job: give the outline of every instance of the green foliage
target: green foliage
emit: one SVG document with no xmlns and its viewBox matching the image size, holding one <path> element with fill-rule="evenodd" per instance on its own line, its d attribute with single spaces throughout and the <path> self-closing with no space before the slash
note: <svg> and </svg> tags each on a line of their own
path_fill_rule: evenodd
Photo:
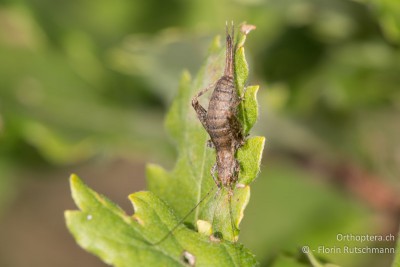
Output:
<svg viewBox="0 0 400 267">
<path fill-rule="evenodd" d="M 360 244 L 348 242 L 338 242 L 336 238 L 337 232 L 350 233 L 368 233 L 373 231 L 371 224 L 373 218 L 365 208 L 351 196 L 345 197 L 333 187 L 316 181 L 323 181 L 329 178 L 320 174 L 311 174 L 295 164 L 282 163 L 270 158 L 268 162 L 268 168 L 263 169 L 252 188 L 252 197 L 246 210 L 246 216 L 241 227 L 242 233 L 239 240 L 256 255 L 262 266 L 267 266 L 276 255 L 272 252 L 288 252 L 297 256 L 300 247 L 307 245 L 312 249 L 317 249 L 321 244 L 330 247 L 355 246 Z M 323 254 L 315 253 L 316 256 L 342 266 L 357 266 L 360 259 L 351 254 Z M 364 255 L 360 258 L 365 259 L 369 255 Z M 371 242 L 370 246 L 375 246 Z M 325 212 L 324 216 L 320 215 Z"/>
<path fill-rule="evenodd" d="M 191 107 L 191 99 L 197 91 L 218 79 L 223 71 L 225 48 L 216 38 L 211 48 L 205 64 L 192 83 L 187 72 L 183 74 L 178 94 L 166 118 L 166 127 L 176 143 L 179 154 L 175 168 L 170 173 L 156 165 L 148 165 L 147 173 L 150 192 L 140 192 L 128 196 L 135 208 L 135 213 L 132 217 L 127 215 L 113 203 L 90 189 L 75 175 L 70 178 L 73 198 L 81 211 L 66 211 L 67 225 L 79 244 L 87 250 L 97 255 L 107 263 L 117 266 L 131 266 L 134 262 L 143 266 L 163 265 L 168 266 L 184 265 L 185 252 L 195 256 L 196 266 L 256 266 L 255 257 L 241 245 L 236 243 L 239 225 L 250 196 L 250 184 L 256 177 L 260 169 L 260 164 L 264 141 L 264 137 L 254 137 L 247 139 L 236 155 L 241 165 L 238 183 L 231 196 L 228 189 L 223 188 L 215 195 L 207 195 L 208 192 L 215 192 L 216 187 L 209 171 L 215 160 L 215 151 L 206 147 L 208 135 L 199 122 L 194 111 Z M 257 102 L 255 98 L 258 87 L 252 86 L 246 92 L 241 107 L 241 115 L 245 131 L 248 132 L 255 123 L 257 115 Z M 243 47 L 245 35 L 241 32 L 238 37 L 236 62 L 239 67 L 235 69 L 239 93 L 244 92 L 244 84 L 247 79 L 248 70 Z M 205 200 L 187 219 L 184 223 L 199 226 L 198 233 L 181 224 L 168 238 L 162 240 L 187 212 L 205 196 Z"/>
<path fill-rule="evenodd" d="M 62 15 L 54 17 L 52 8 L 60 7 L 51 3 L 40 3 L 36 1 L 11 1 L 7 4 L 0 4 L 0 73 L 2 77 L 0 84 L 0 156 L 5 155 L 10 160 L 14 159 L 19 164 L 36 162 L 40 158 L 50 164 L 59 165 L 80 162 L 91 157 L 95 154 L 109 150 L 125 153 L 134 149 L 143 150 L 143 146 L 156 143 L 161 147 L 166 148 L 160 125 L 161 116 L 148 116 L 144 118 L 139 113 L 132 110 L 132 105 L 143 111 L 143 103 L 147 104 L 152 101 L 152 95 L 147 90 L 140 86 L 138 81 L 134 81 L 109 70 L 108 65 L 103 62 L 105 41 L 121 34 L 121 28 L 114 24 L 121 19 L 121 14 L 115 10 L 128 11 L 124 2 L 119 0 L 112 3 L 112 7 L 107 1 L 100 1 L 94 4 L 76 6 L 72 2 Z M 104 10 L 107 15 L 100 15 L 94 11 L 102 5 L 108 6 Z M 72 10 L 81 10 L 84 15 L 78 18 L 71 14 Z M 97 27 L 106 23 L 108 27 L 101 27 L 97 34 L 93 33 L 93 24 Z M 146 122 L 146 133 L 141 132 L 141 126 Z M 64 27 L 60 25 L 64 19 L 69 22 Z M 117 95 L 123 95 L 124 102 L 119 99 Z"/>
<path fill-rule="evenodd" d="M 76 175 L 71 175 L 71 182 L 72 197 L 81 211 L 66 211 L 65 215 L 68 228 L 74 236 L 79 245 L 99 257 L 105 262 L 117 267 L 144 266 L 187 266 L 183 259 L 183 252 L 187 251 L 194 255 L 196 260 L 196 266 L 251 266 L 255 264 L 253 256 L 243 247 L 227 242 L 211 242 L 207 236 L 200 234 L 181 226 L 174 232 L 174 236 L 158 245 L 154 246 L 150 244 L 160 239 L 166 232 L 177 224 L 178 220 L 169 207 L 151 192 L 138 192 L 130 195 L 129 198 L 133 205 L 136 213 L 132 216 L 128 215 L 111 201 L 88 188 Z"/>
</svg>

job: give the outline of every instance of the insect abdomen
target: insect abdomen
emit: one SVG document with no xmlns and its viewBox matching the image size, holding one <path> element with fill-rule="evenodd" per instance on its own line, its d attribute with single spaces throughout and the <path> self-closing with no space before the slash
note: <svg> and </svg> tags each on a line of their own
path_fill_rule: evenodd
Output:
<svg viewBox="0 0 400 267">
<path fill-rule="evenodd" d="M 235 87 L 233 77 L 227 76 L 223 76 L 217 83 L 214 91 L 211 97 L 209 104 L 207 115 L 207 121 L 208 131 L 211 138 L 216 148 L 230 147 L 232 144 L 232 131 L 229 119 L 235 111 L 234 104 L 237 100 L 237 96 Z"/>
</svg>

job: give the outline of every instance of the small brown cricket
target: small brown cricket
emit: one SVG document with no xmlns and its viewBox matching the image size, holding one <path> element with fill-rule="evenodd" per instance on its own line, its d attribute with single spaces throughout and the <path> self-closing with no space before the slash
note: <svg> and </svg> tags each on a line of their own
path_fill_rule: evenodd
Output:
<svg viewBox="0 0 400 267">
<path fill-rule="evenodd" d="M 216 149 L 216 162 L 211 171 L 212 176 L 218 188 L 228 188 L 229 196 L 229 203 L 233 192 L 232 188 L 235 184 L 238 178 L 240 167 L 239 163 L 235 157 L 236 150 L 244 144 L 244 137 L 242 133 L 242 128 L 237 116 L 237 109 L 242 99 L 238 94 L 236 89 L 234 73 L 234 28 L 232 22 L 232 27 L 231 36 L 228 32 L 228 26 L 226 26 L 226 60 L 224 74 L 220 79 L 210 86 L 199 92 L 192 100 L 192 105 L 196 112 L 199 119 L 211 138 L 207 143 Z M 164 241 L 209 195 L 214 189 L 213 187 L 181 220 L 178 224 L 176 224 L 161 240 L 151 245 L 157 245 Z M 207 110 L 198 102 L 198 98 L 212 88 L 214 88 Z M 232 221 L 232 211 L 230 207 L 229 211 Z M 214 175 L 217 170 L 218 178 Z M 232 223 L 232 231 L 235 228 Z"/>
<path fill-rule="evenodd" d="M 234 28 L 232 22 L 232 27 L 231 36 L 228 32 L 228 25 L 226 25 L 226 60 L 224 74 L 217 82 L 199 92 L 192 100 L 192 105 L 195 110 L 200 121 L 205 129 L 208 133 L 211 139 L 208 141 L 208 145 L 216 149 L 216 162 L 211 171 L 212 176 L 218 187 L 231 188 L 237 181 L 240 168 L 239 163 L 235 157 L 236 150 L 244 143 L 244 138 L 241 125 L 238 119 L 238 106 L 242 99 L 238 94 L 236 89 L 234 73 Z M 207 111 L 198 101 L 198 98 L 212 88 L 214 88 L 209 103 Z M 218 177 L 215 177 L 215 171 L 217 171 Z"/>
</svg>

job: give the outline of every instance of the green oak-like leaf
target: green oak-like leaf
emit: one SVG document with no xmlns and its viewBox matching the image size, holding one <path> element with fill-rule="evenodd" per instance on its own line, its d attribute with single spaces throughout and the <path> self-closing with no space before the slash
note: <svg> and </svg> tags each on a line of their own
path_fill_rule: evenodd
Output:
<svg viewBox="0 0 400 267">
<path fill-rule="evenodd" d="M 189 266 L 185 261 L 185 252 L 194 256 L 196 266 L 255 266 L 254 256 L 241 246 L 226 241 L 216 242 L 211 241 L 208 236 L 197 233 L 182 226 L 175 230 L 173 237 L 166 240 L 157 245 L 151 245 L 158 241 L 163 234 L 178 223 L 178 219 L 164 202 L 150 192 L 138 192 L 130 195 L 129 198 L 133 205 L 136 213 L 132 216 L 128 215 L 111 201 L 95 192 L 84 184 L 76 175 L 72 175 L 70 179 L 73 199 L 81 211 L 65 211 L 67 226 L 80 246 L 98 256 L 106 263 L 119 267 L 146 266 Z"/>
<path fill-rule="evenodd" d="M 193 81 L 187 71 L 183 74 L 178 93 L 167 116 L 165 124 L 167 129 L 177 146 L 178 150 L 178 158 L 175 167 L 169 172 L 156 165 L 148 165 L 147 170 L 148 185 L 150 190 L 169 204 L 174 210 L 179 218 L 183 218 L 211 190 L 216 187 L 211 175 L 210 170 L 215 162 L 215 149 L 207 148 L 206 143 L 209 137 L 196 115 L 191 105 L 191 99 L 201 90 L 212 84 L 222 76 L 225 63 L 225 43 L 220 42 L 222 38 L 218 37 L 213 41 L 204 65 Z M 191 225 L 195 228 L 197 220 L 207 221 L 211 224 L 214 234 L 230 241 L 236 241 L 239 233 L 238 228 L 250 196 L 250 189 L 248 185 L 256 178 L 259 169 L 264 142 L 264 137 L 252 137 L 247 139 L 245 145 L 239 149 L 236 156 L 240 163 L 239 186 L 233 190 L 232 196 L 228 189 L 223 188 L 216 193 L 211 194 L 186 218 L 185 223 Z M 258 86 L 245 87 L 249 72 L 243 46 L 251 25 L 242 24 L 237 32 L 235 40 L 235 76 L 238 95 L 244 98 L 239 108 L 239 115 L 243 128 L 243 132 L 247 135 L 257 119 L 258 111 L 256 96 Z M 205 96 L 200 100 L 205 109 L 209 99 Z"/>
</svg>

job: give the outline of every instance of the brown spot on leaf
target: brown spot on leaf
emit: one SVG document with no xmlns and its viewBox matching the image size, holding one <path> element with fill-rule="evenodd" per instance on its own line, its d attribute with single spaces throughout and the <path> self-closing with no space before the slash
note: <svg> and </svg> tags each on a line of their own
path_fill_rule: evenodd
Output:
<svg viewBox="0 0 400 267">
<path fill-rule="evenodd" d="M 189 252 L 185 250 L 184 252 L 183 250 L 182 256 L 182 260 L 189 266 L 195 266 L 196 260 L 195 256 Z"/>
</svg>

